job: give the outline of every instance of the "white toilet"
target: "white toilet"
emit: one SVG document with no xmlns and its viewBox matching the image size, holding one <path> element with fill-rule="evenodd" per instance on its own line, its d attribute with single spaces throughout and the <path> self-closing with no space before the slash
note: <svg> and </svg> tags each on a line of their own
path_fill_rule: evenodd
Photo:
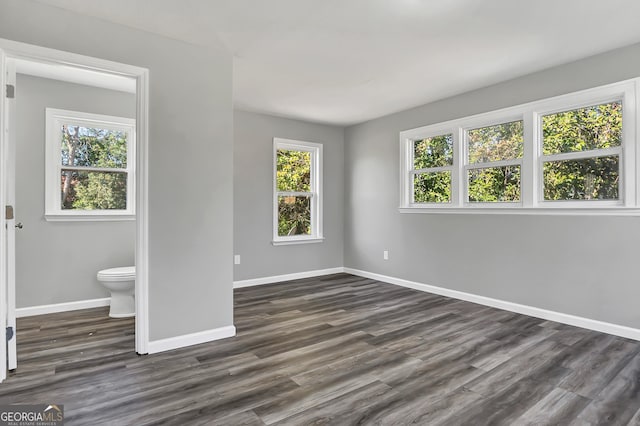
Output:
<svg viewBox="0 0 640 426">
<path fill-rule="evenodd" d="M 97 274 L 97 280 L 111 292 L 110 311 L 109 316 L 113 318 L 122 318 L 135 316 L 135 301 L 134 297 L 135 283 L 135 266 L 120 267 L 101 270 Z"/>
</svg>

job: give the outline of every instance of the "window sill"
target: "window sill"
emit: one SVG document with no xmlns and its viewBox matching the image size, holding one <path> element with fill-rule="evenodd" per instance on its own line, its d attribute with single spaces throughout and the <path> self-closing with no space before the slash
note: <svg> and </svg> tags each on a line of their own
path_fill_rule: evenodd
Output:
<svg viewBox="0 0 640 426">
<path fill-rule="evenodd" d="M 126 213 L 128 214 L 45 214 L 45 220 L 51 222 L 68 222 L 101 221 L 135 221 L 136 217 L 135 214 Z"/>
<path fill-rule="evenodd" d="M 320 237 L 318 238 L 305 238 L 285 240 L 274 240 L 272 241 L 272 245 L 276 246 L 285 245 L 304 244 L 317 243 L 321 243 L 324 241 L 324 237 Z"/>
<path fill-rule="evenodd" d="M 564 208 L 549 208 L 537 207 L 539 208 L 509 207 L 496 208 L 488 207 L 443 207 L 400 207 L 398 212 L 413 214 L 473 214 L 496 215 L 546 215 L 569 216 L 640 216 L 640 208 L 614 207 L 606 208 L 602 207 Z"/>
</svg>

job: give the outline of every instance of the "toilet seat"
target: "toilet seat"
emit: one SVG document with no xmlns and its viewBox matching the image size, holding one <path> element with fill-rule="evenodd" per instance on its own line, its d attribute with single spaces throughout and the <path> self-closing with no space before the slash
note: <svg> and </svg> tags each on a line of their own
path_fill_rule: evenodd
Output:
<svg viewBox="0 0 640 426">
<path fill-rule="evenodd" d="M 131 281 L 135 280 L 136 276 L 135 271 L 135 266 L 130 266 L 128 267 L 121 267 L 106 269 L 102 270 L 97 273 L 97 280 L 104 282 L 112 282 Z"/>
</svg>

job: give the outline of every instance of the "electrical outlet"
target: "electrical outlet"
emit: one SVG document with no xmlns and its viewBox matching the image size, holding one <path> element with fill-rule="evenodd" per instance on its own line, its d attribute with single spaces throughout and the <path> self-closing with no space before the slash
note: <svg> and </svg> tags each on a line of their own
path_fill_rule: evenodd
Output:
<svg viewBox="0 0 640 426">
<path fill-rule="evenodd" d="M 241 263 L 241 259 L 240 255 L 234 255 L 234 263 L 235 265 L 239 265 Z"/>
<path fill-rule="evenodd" d="M 388 250 L 384 250 L 383 253 L 383 259 L 385 260 L 389 260 L 389 252 Z"/>
</svg>

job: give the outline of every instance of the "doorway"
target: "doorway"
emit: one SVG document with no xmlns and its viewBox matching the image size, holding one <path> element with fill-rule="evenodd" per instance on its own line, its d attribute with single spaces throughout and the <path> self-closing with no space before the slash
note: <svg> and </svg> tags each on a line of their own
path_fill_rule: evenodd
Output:
<svg viewBox="0 0 640 426">
<path fill-rule="evenodd" d="M 136 297 L 135 338 L 135 351 L 140 354 L 147 354 L 148 338 L 148 296 L 147 273 L 148 267 L 147 238 L 147 169 L 148 73 L 146 69 L 0 39 L 0 63 L 2 67 L 1 82 L 3 86 L 0 119 L 0 124 L 3 130 L 0 134 L 2 169 L 0 176 L 0 205 L 13 206 L 16 197 L 14 172 L 15 168 L 15 154 L 16 114 L 15 102 L 21 88 L 16 83 L 16 74 L 21 75 L 20 69 L 32 75 L 47 67 L 51 73 L 49 77 L 58 72 L 58 80 L 71 79 L 88 86 L 105 85 L 128 82 L 133 89 L 133 111 L 136 121 L 135 133 L 136 143 L 133 157 L 135 164 L 135 186 L 131 188 L 131 196 L 135 203 L 135 211 L 131 212 L 135 221 L 135 238 L 133 242 L 135 254 L 136 275 L 135 290 Z M 3 272 L 0 276 L 0 295 L 6 295 L 0 306 L 0 326 L 9 326 L 8 333 L 13 332 L 13 337 L 0 348 L 1 354 L 7 357 L 3 361 L 9 361 L 9 367 L 15 367 L 15 320 L 16 316 L 15 271 L 16 258 L 15 243 L 15 230 L 20 231 L 20 211 L 8 207 L 1 210 L 4 226 L 0 231 L 0 266 Z M 0 381 L 6 377 L 6 370 L 0 367 Z M 35 163 L 33 167 L 44 168 L 42 164 Z"/>
</svg>

